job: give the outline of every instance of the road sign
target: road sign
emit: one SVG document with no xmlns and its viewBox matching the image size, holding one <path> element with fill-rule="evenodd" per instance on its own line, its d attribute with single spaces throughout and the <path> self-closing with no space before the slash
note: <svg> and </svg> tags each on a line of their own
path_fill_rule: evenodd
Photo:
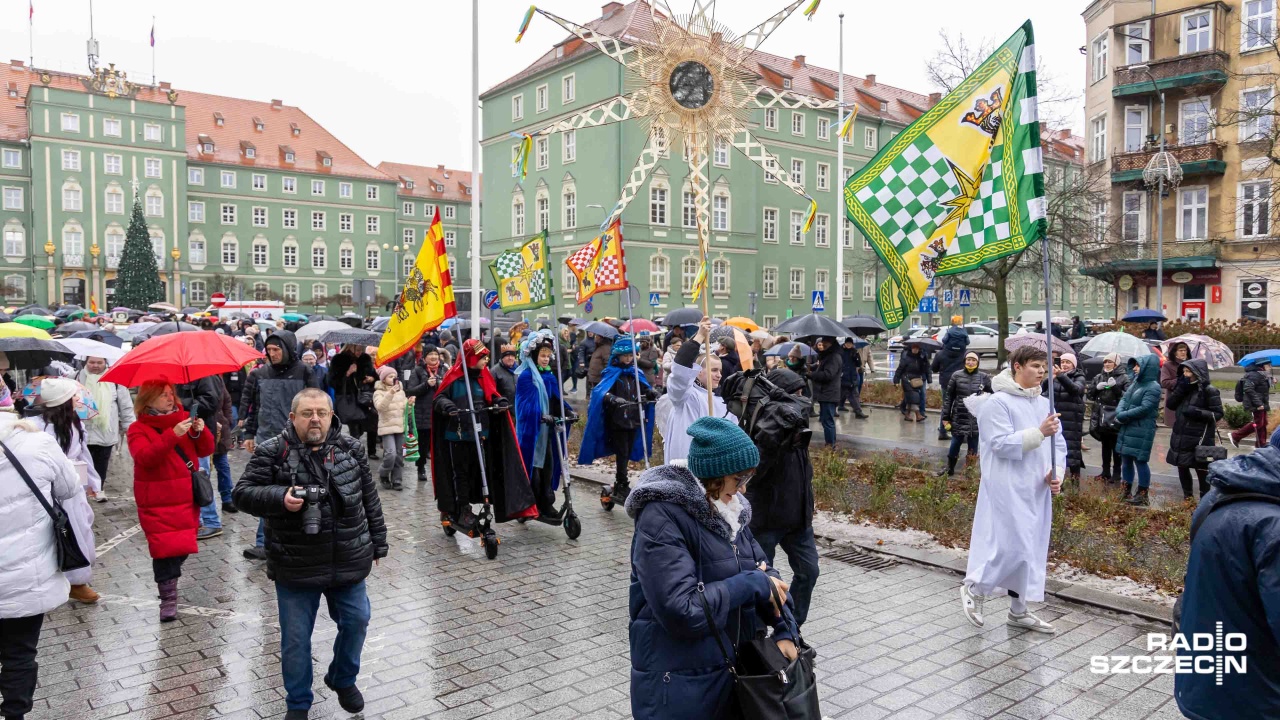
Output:
<svg viewBox="0 0 1280 720">
<path fill-rule="evenodd" d="M 216 308 L 220 308 L 224 306 L 226 302 L 226 298 L 224 294 L 220 292 L 210 295 L 210 303 Z"/>
<path fill-rule="evenodd" d="M 959 289 L 959 307 L 971 307 L 971 291 L 968 289 Z"/>
<path fill-rule="evenodd" d="M 485 307 L 491 310 L 496 309 L 500 307 L 499 300 L 499 296 L 497 292 L 493 290 L 488 290 L 483 297 L 483 303 Z"/>
<path fill-rule="evenodd" d="M 653 307 L 659 306 L 660 301 L 660 297 L 659 293 L 654 292 L 649 294 L 649 304 Z"/>
<path fill-rule="evenodd" d="M 952 307 L 954 300 L 954 291 L 949 289 L 943 291 L 943 302 L 946 307 Z"/>
<path fill-rule="evenodd" d="M 812 312 L 823 312 L 825 309 L 825 303 L 824 292 L 820 290 L 816 290 L 812 292 Z"/>
<path fill-rule="evenodd" d="M 593 303 L 590 299 L 584 304 L 584 309 L 587 314 L 591 313 L 593 309 Z"/>
<path fill-rule="evenodd" d="M 918 312 L 925 314 L 936 314 L 938 311 L 938 301 L 937 297 L 926 297 L 921 299 L 918 308 Z"/>
</svg>

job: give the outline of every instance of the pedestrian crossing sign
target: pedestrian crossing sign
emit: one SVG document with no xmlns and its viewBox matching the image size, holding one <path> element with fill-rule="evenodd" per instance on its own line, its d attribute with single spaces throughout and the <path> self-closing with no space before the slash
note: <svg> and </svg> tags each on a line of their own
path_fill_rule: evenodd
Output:
<svg viewBox="0 0 1280 720">
<path fill-rule="evenodd" d="M 959 289 L 959 307 L 967 307 L 971 306 L 971 291 L 968 289 Z"/>
<path fill-rule="evenodd" d="M 825 305 L 824 292 L 820 290 L 816 290 L 812 292 L 812 312 L 823 312 L 825 309 Z"/>
</svg>

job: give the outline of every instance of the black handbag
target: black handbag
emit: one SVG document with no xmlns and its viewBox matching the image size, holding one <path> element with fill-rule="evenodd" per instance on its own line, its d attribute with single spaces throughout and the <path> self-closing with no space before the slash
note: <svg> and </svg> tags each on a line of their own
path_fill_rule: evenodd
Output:
<svg viewBox="0 0 1280 720">
<path fill-rule="evenodd" d="M 50 517 L 54 530 L 56 555 L 59 568 L 63 573 L 87 567 L 91 564 L 81 550 L 68 516 L 58 501 L 52 497 L 47 501 L 34 483 L 25 469 L 6 445 L 0 441 L 0 447 L 9 461 L 17 471 Z"/>
<path fill-rule="evenodd" d="M 1194 450 L 1194 459 L 1197 464 L 1206 464 L 1225 459 L 1228 454 L 1225 446 L 1218 445 L 1213 443 L 1209 435 L 1210 429 L 1217 433 L 1216 425 L 1207 427 L 1204 436 L 1200 445 L 1196 446 Z"/>
<path fill-rule="evenodd" d="M 186 465 L 191 474 L 193 502 L 198 507 L 204 507 L 214 502 L 215 498 L 212 484 L 209 473 L 190 461 L 180 447 L 175 446 L 175 450 Z"/>
</svg>

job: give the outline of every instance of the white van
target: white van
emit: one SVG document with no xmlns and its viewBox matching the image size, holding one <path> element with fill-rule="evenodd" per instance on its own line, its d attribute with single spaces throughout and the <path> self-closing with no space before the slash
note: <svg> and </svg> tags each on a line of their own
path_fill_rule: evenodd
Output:
<svg viewBox="0 0 1280 720">
<path fill-rule="evenodd" d="M 1049 314 L 1043 310 L 1025 310 L 1018 315 L 1015 322 L 1028 326 L 1033 326 L 1038 322 L 1047 325 L 1049 321 Z"/>
</svg>

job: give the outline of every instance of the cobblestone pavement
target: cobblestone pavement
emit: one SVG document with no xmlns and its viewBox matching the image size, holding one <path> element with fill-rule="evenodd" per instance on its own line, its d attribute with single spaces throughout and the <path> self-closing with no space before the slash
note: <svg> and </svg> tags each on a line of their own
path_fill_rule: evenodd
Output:
<svg viewBox="0 0 1280 720">
<path fill-rule="evenodd" d="M 437 527 L 428 485 L 382 495 L 391 536 L 391 554 L 368 580 L 374 613 L 359 683 L 368 702 L 364 718 L 394 720 L 414 718 L 616 718 L 629 716 L 626 600 L 631 522 L 622 511 L 602 512 L 592 486 L 583 484 L 579 506 L 585 527 L 579 541 L 569 541 L 561 529 L 540 524 L 500 526 L 503 543 L 497 560 L 466 554 Z M 922 718 L 1177 718 L 1170 676 L 1099 676 L 1087 670 L 1090 655 L 1141 653 L 1144 633 L 1161 630 L 1125 617 L 1053 603 L 1042 614 L 1060 628 L 1057 637 L 1033 635 L 992 621 L 984 631 L 969 627 L 958 611 L 956 577 L 905 565 L 871 572 L 825 558 L 805 638 L 817 647 L 824 714 L 848 719 Z M 240 557 L 252 540 L 256 522 L 245 514 L 227 516 L 225 535 L 206 542 L 184 567 L 179 621 L 161 626 L 148 554 L 129 493 L 129 459 L 116 456 L 108 487 L 111 502 L 96 506 L 99 555 L 94 584 L 104 597 L 96 606 L 67 605 L 47 617 L 39 654 L 41 684 L 30 720 L 277 718 L 284 714 L 274 591 L 261 566 Z M 320 681 L 335 631 L 322 604 L 315 642 L 317 699 L 311 718 L 350 718 Z M 988 618 L 1003 618 L 1005 600 L 990 606 Z M 232 457 L 237 473 L 246 459 L 242 450 Z"/>
</svg>

